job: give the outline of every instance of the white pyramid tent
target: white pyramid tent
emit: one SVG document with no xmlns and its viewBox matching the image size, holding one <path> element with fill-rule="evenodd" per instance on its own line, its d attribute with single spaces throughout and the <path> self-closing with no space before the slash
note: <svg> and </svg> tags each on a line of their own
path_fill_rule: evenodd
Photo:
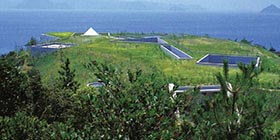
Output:
<svg viewBox="0 0 280 140">
<path fill-rule="evenodd" d="M 91 27 L 82 35 L 85 36 L 98 36 L 99 34 Z"/>
</svg>

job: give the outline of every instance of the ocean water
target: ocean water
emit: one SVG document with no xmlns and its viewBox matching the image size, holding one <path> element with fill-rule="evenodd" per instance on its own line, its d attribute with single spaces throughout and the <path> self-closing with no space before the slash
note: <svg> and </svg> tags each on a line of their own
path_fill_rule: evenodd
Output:
<svg viewBox="0 0 280 140">
<path fill-rule="evenodd" d="M 232 39 L 232 40 L 245 38 L 253 41 L 254 44 L 259 44 L 267 47 L 268 48 L 273 47 L 280 51 L 280 16 L 274 15 L 248 14 L 231 14 L 209 13 L 197 14 L 199 13 L 178 13 L 156 12 L 107 12 L 85 11 L 0 11 L 0 54 L 6 53 L 13 50 L 19 46 L 23 45 L 32 37 L 39 37 L 42 33 L 51 32 L 67 31 L 80 32 L 85 32 L 90 26 L 94 27 L 97 32 L 148 32 L 175 33 L 182 33 L 198 35 L 208 35 L 211 37 L 226 39 Z"/>
</svg>

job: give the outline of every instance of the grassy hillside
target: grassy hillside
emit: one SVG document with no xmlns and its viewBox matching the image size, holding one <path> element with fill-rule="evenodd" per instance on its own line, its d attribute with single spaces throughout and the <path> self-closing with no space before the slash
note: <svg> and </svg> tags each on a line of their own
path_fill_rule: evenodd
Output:
<svg viewBox="0 0 280 140">
<path fill-rule="evenodd" d="M 265 71 L 259 77 L 260 84 L 264 87 L 271 88 L 276 88 L 280 80 L 280 59 L 275 55 L 265 50 L 266 49 L 226 40 L 215 39 L 206 37 L 200 37 L 187 35 L 183 36 L 165 35 L 161 37 L 169 43 L 175 46 L 194 57 L 194 60 L 176 60 L 163 52 L 158 45 L 146 43 L 142 44 L 138 43 L 134 43 L 118 42 L 113 39 L 110 39 L 104 36 L 94 37 L 69 36 L 69 33 L 57 33 L 55 34 L 51 34 L 62 38 L 61 42 L 76 43 L 76 47 L 64 49 L 60 51 L 40 57 L 36 62 L 35 66 L 40 70 L 45 83 L 52 83 L 58 75 L 59 66 L 61 65 L 61 57 L 67 57 L 71 60 L 72 68 L 76 70 L 77 78 L 82 85 L 96 80 L 93 74 L 85 68 L 85 65 L 92 60 L 96 60 L 112 64 L 116 64 L 125 69 L 131 69 L 140 68 L 144 70 L 144 72 L 149 73 L 155 71 L 159 71 L 170 77 L 175 78 L 177 82 L 181 85 L 217 84 L 215 74 L 222 70 L 220 67 L 204 66 L 196 65 L 196 61 L 208 53 L 237 55 L 254 56 L 261 56 L 263 65 Z M 232 74 L 236 73 L 239 69 L 231 69 L 230 73 Z M 136 34 L 133 36 L 140 36 Z"/>
</svg>

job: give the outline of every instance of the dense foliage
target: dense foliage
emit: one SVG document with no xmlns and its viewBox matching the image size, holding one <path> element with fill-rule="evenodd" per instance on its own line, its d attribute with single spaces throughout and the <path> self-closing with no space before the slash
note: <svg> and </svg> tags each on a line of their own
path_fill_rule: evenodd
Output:
<svg viewBox="0 0 280 140">
<path fill-rule="evenodd" d="M 27 96 L 25 95 L 27 94 L 25 90 L 27 85 L 25 83 L 27 78 L 25 74 L 22 73 L 21 68 L 22 67 L 24 62 L 24 58 L 19 58 L 19 56 L 15 53 L 10 53 L 10 54 L 6 56 L 2 56 L 0 59 L 0 80 L 1 78 L 0 87 L 0 93 L 1 91 L 0 98 L 0 107 L 1 105 L 0 111 L 0 115 L 3 116 L 10 116 L 17 112 L 20 108 L 26 101 Z"/>
<path fill-rule="evenodd" d="M 64 63 L 61 67 L 61 70 L 59 71 L 58 72 L 60 76 L 59 79 L 58 84 L 61 89 L 65 89 L 72 90 L 74 92 L 76 92 L 79 86 L 80 86 L 78 82 L 74 80 L 75 75 L 75 71 L 72 71 L 70 68 L 70 60 L 67 58 Z"/>
<path fill-rule="evenodd" d="M 273 92 L 261 90 L 256 86 L 258 82 L 258 76 L 263 70 L 255 68 L 254 64 L 247 66 L 241 64 L 239 67 L 241 71 L 234 76 L 229 76 L 227 64 L 224 65 L 224 71 L 216 75 L 217 79 L 222 87 L 222 92 L 210 96 L 206 96 L 199 93 L 199 87 L 187 93 L 175 94 L 169 91 L 168 84 L 175 80 L 165 77 L 163 73 L 155 72 L 151 74 L 147 74 L 139 69 L 134 69 L 124 70 L 119 66 L 93 61 L 86 66 L 88 70 L 104 83 L 104 86 L 98 89 L 90 87 L 80 87 L 76 90 L 54 86 L 46 86 L 40 82 L 41 79 L 39 71 L 33 68 L 25 68 L 28 56 L 17 53 L 12 53 L 0 57 L 0 64 L 0 108 L 0 135 L 1 139 L 280 139 L 280 109 L 279 92 Z M 67 59 L 62 66 L 62 71 L 56 74 L 65 78 L 57 79 L 56 82 L 64 85 L 65 81 L 72 81 L 76 78 L 74 72 L 69 66 L 71 61 Z M 60 80 L 69 78 L 70 76 L 70 80 Z"/>
</svg>

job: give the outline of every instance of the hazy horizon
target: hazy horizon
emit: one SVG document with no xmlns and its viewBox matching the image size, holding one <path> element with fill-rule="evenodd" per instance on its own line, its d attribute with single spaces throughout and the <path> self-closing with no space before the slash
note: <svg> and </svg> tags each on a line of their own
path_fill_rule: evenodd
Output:
<svg viewBox="0 0 280 140">
<path fill-rule="evenodd" d="M 175 2 L 182 4 L 199 5 L 209 10 L 210 11 L 220 11 L 229 12 L 233 11 L 254 12 L 258 12 L 264 8 L 268 6 L 273 4 L 279 7 L 280 5 L 280 1 L 278 0 L 148 0 L 151 1 L 161 2 L 163 1 L 168 3 Z"/>
<path fill-rule="evenodd" d="M 141 0 L 143 1 L 137 0 L 85 0 L 81 1 L 71 0 L 48 0 L 49 1 L 55 4 L 51 5 L 57 7 L 54 8 L 60 9 L 80 9 L 89 10 L 87 9 L 95 10 L 95 8 L 100 9 L 112 10 L 113 11 L 122 9 L 126 10 L 128 9 L 133 10 L 137 10 L 138 7 L 150 10 L 151 11 L 155 10 L 160 9 L 162 5 L 173 5 L 172 9 L 190 9 L 190 11 L 196 10 L 200 11 L 215 12 L 258 12 L 269 5 L 273 4 L 279 7 L 280 5 L 280 1 L 278 0 L 226 0 L 228 1 L 222 0 Z M 0 2 L 0 9 L 20 9 L 20 4 L 25 3 L 25 6 L 29 4 L 34 6 L 38 3 L 46 3 L 47 0 L 2 0 Z M 51 9 L 55 9 L 52 7 L 44 7 L 45 10 Z M 109 9 L 114 6 L 114 9 Z M 142 5 L 146 3 L 148 5 Z M 124 3 L 122 5 L 119 3 Z M 56 6 L 59 5 L 61 6 Z"/>
</svg>

